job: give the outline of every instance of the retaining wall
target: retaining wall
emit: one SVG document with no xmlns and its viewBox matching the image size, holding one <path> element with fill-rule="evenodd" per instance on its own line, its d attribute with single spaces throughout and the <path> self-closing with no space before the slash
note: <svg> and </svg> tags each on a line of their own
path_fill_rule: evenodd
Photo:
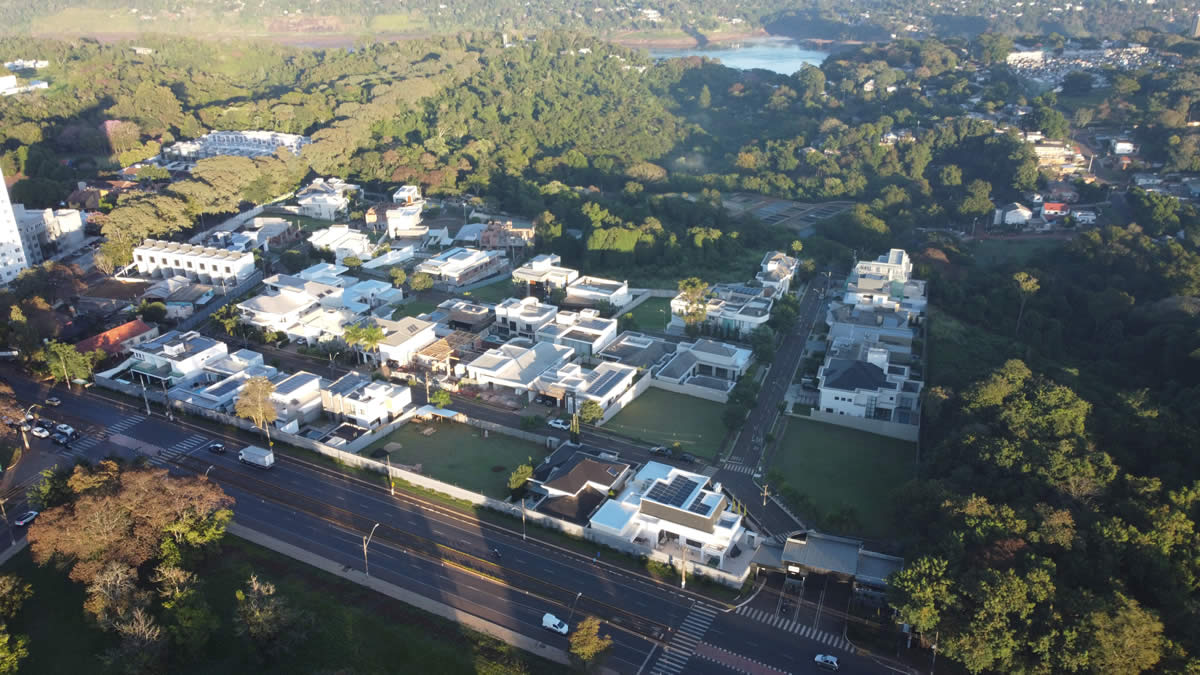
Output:
<svg viewBox="0 0 1200 675">
<path fill-rule="evenodd" d="M 809 417 L 814 420 L 827 423 L 911 442 L 917 442 L 919 433 L 919 426 L 915 425 L 901 424 L 880 420 L 828 413 L 814 408 L 810 413 Z"/>
<path fill-rule="evenodd" d="M 726 403 L 728 400 L 728 393 L 715 390 L 709 388 L 686 384 L 678 384 L 671 382 L 652 378 L 651 386 L 672 392 L 704 399 L 720 403 Z"/>
</svg>

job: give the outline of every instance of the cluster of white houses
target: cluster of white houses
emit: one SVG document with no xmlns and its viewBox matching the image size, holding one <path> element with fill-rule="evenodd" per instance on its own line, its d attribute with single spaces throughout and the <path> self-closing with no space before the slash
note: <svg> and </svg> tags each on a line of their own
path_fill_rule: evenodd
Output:
<svg viewBox="0 0 1200 675">
<path fill-rule="evenodd" d="M 704 317 L 701 327 L 710 333 L 745 338 L 769 321 L 774 302 L 789 291 L 798 265 L 797 259 L 776 251 L 765 254 L 754 280 L 743 284 L 714 284 L 706 290 L 704 302 Z M 692 309 L 689 300 L 681 293 L 670 302 L 672 315 L 668 328 L 668 332 L 681 333 L 685 330 L 685 317 Z"/>
<path fill-rule="evenodd" d="M 926 282 L 912 278 L 912 263 L 905 250 L 893 249 L 876 260 L 858 262 L 848 277 L 841 300 L 831 302 L 826 319 L 829 326 L 829 343 L 825 360 L 818 372 L 819 401 L 813 416 L 836 423 L 838 417 L 861 418 L 874 421 L 870 429 L 907 438 L 915 436 L 920 419 L 920 404 L 923 381 L 918 335 L 925 316 L 927 295 Z"/>
</svg>

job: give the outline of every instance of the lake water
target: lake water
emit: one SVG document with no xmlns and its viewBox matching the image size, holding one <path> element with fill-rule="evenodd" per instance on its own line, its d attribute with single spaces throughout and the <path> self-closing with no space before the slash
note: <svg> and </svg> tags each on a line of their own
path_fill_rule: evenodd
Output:
<svg viewBox="0 0 1200 675">
<path fill-rule="evenodd" d="M 789 39 L 762 39 L 745 41 L 733 46 L 716 46 L 701 48 L 677 49 L 650 49 L 649 53 L 654 58 L 673 58 L 695 56 L 701 56 L 719 60 L 725 66 L 741 70 L 762 69 L 788 75 L 798 72 L 804 64 L 820 66 L 830 53 L 809 49 Z"/>
</svg>

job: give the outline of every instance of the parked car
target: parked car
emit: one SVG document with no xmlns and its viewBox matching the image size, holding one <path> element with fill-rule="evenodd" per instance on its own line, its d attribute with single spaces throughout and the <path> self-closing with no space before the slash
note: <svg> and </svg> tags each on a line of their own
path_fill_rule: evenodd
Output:
<svg viewBox="0 0 1200 675">
<path fill-rule="evenodd" d="M 16 526 L 25 526 L 33 522 L 35 518 L 40 514 L 36 511 L 29 511 L 20 515 L 14 522 Z"/>
<path fill-rule="evenodd" d="M 570 425 L 567 421 L 560 419 L 556 418 L 549 421 L 548 426 L 555 429 L 570 431 Z"/>
<path fill-rule="evenodd" d="M 57 432 L 66 436 L 70 436 L 75 431 L 74 428 L 67 424 L 63 423 L 64 424 L 59 424 L 54 428 Z"/>
<path fill-rule="evenodd" d="M 45 401 L 46 405 L 55 407 L 61 405 L 62 401 L 57 397 L 48 397 Z"/>
<path fill-rule="evenodd" d="M 55 432 L 51 437 L 52 442 L 59 445 L 66 446 L 70 441 L 70 437 L 60 432 Z"/>
<path fill-rule="evenodd" d="M 666 446 L 657 446 L 650 448 L 649 452 L 651 455 L 660 456 L 668 458 L 672 457 L 673 453 L 671 449 Z"/>
<path fill-rule="evenodd" d="M 563 635 L 567 635 L 569 631 L 568 625 L 551 613 L 546 613 L 543 617 L 542 624 L 543 628 Z"/>
<path fill-rule="evenodd" d="M 688 463 L 692 463 L 696 462 L 696 457 L 690 453 L 685 452 L 680 454 L 678 458 L 680 462 Z"/>
<path fill-rule="evenodd" d="M 816 667 L 837 672 L 840 668 L 837 657 L 831 655 L 819 654 L 814 657 L 814 662 Z"/>
<path fill-rule="evenodd" d="M 49 437 L 51 435 L 49 430 L 45 428 L 39 426 L 34 428 L 31 432 L 33 436 L 44 439 Z"/>
<path fill-rule="evenodd" d="M 213 453 L 220 454 L 224 454 L 226 449 L 224 443 L 215 442 L 208 445 L 208 451 Z"/>
<path fill-rule="evenodd" d="M 34 426 L 40 428 L 48 430 L 52 429 L 56 426 L 56 422 L 48 418 L 41 418 L 34 423 Z"/>
</svg>

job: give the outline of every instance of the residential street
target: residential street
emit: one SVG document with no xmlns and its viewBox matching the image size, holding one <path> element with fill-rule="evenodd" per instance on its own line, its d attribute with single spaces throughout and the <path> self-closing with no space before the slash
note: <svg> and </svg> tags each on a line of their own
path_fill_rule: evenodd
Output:
<svg viewBox="0 0 1200 675">
<path fill-rule="evenodd" d="M 58 389 L 64 405 L 51 414 L 85 432 L 70 451 L 40 441 L 34 452 L 56 455 L 64 462 L 83 455 L 94 461 L 114 451 L 130 456 L 141 453 L 174 471 L 206 473 L 237 499 L 236 521 L 357 570 L 362 564 L 362 536 L 376 523 L 382 524 L 369 549 L 370 574 L 528 635 L 559 640 L 540 628 L 540 615 L 548 610 L 562 616 L 594 614 L 608 621 L 616 641 L 609 665 L 620 672 L 703 673 L 730 672 L 719 660 L 731 653 L 786 672 L 808 672 L 813 669 L 811 653 L 836 653 L 849 672 L 883 672 L 872 661 L 833 647 L 835 636 L 814 634 L 814 638 L 757 620 L 754 616 L 731 612 L 702 597 L 549 544 L 522 540 L 518 521 L 505 528 L 481 522 L 469 514 L 399 492 L 393 498 L 384 485 L 349 476 L 307 460 L 280 452 L 275 468 L 266 473 L 239 464 L 234 453 L 213 456 L 204 450 L 214 438 L 236 445 L 245 438 L 188 422 L 168 422 L 158 413 L 147 418 L 143 409 L 94 394 L 68 394 Z M 8 377 L 20 400 L 33 402 L 47 395 L 44 387 L 14 374 Z M 21 501 L 21 495 L 11 495 L 10 505 Z M 498 561 L 489 551 L 499 549 Z"/>
</svg>

